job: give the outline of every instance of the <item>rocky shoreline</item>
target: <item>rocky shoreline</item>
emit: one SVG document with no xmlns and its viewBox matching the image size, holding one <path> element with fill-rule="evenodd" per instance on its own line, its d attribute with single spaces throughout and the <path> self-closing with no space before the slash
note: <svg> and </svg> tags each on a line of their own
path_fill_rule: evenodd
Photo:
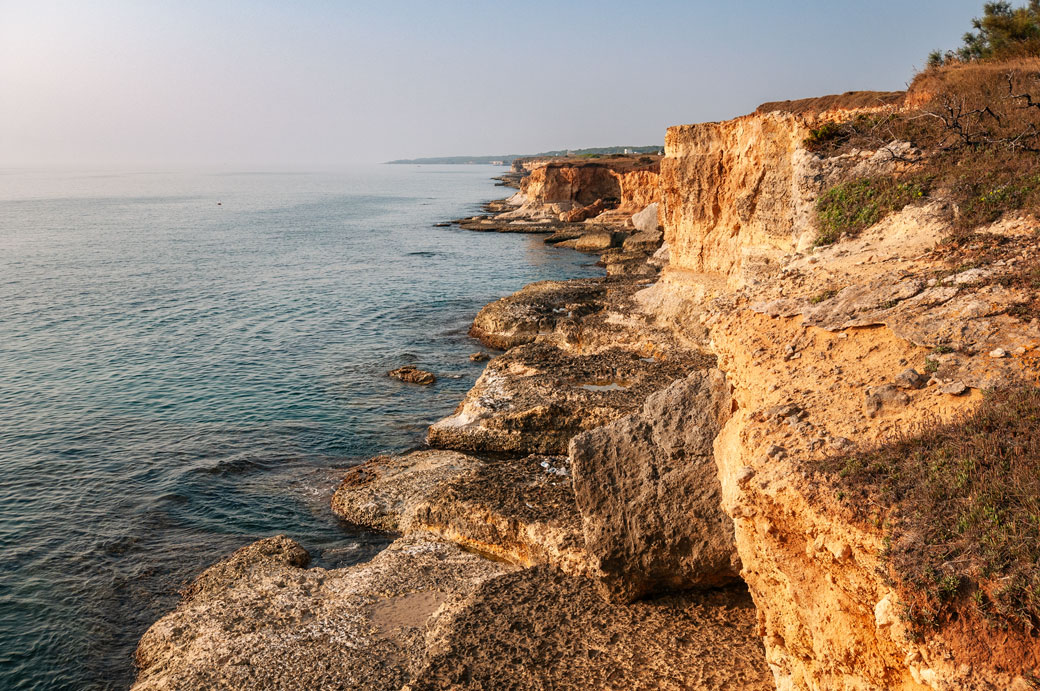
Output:
<svg viewBox="0 0 1040 691">
<path fill-rule="evenodd" d="M 646 321 L 629 325 L 633 296 L 659 273 L 653 257 L 663 244 L 655 203 L 635 214 L 589 223 L 544 218 L 543 209 L 518 222 L 516 198 L 486 204 L 487 217 L 455 221 L 462 229 L 547 233 L 549 243 L 599 253 L 608 275 L 603 278 L 540 282 L 486 306 L 475 319 L 470 335 L 498 352 L 456 413 L 430 427 L 427 450 L 375 458 L 351 470 L 334 495 L 333 510 L 349 523 L 402 536 L 370 563 L 339 570 L 308 569 L 306 551 L 288 538 L 270 538 L 249 546 L 199 576 L 176 611 L 151 627 L 136 653 L 140 672 L 135 688 L 446 688 L 461 684 L 478 688 L 772 688 L 749 596 L 735 575 L 739 567 L 730 538 L 710 547 L 719 566 L 684 568 L 667 547 L 680 537 L 670 536 L 652 556 L 626 554 L 614 504 L 587 482 L 575 488 L 571 456 L 580 464 L 595 464 L 595 446 L 612 443 L 611 422 L 655 418 L 648 406 L 662 408 L 701 386 L 718 386 L 711 356 Z M 711 435 L 689 442 L 689 426 L 674 420 L 648 433 L 676 440 L 672 455 L 696 453 L 710 461 Z M 588 550 L 586 535 L 589 516 L 599 516 L 599 550 L 618 553 L 606 560 Z M 645 575 L 627 578 L 623 561 L 649 560 Z M 722 522 L 717 489 L 708 498 L 707 521 Z M 664 598 L 635 602 L 637 595 L 668 592 Z M 573 438 L 584 439 L 568 456 Z M 674 564 L 680 575 L 662 575 Z"/>
<path fill-rule="evenodd" d="M 538 282 L 486 306 L 475 318 L 470 334 L 498 353 L 452 415 L 431 425 L 424 450 L 372 459 L 348 472 L 331 501 L 344 520 L 400 537 L 371 562 L 343 569 L 306 568 L 307 553 L 287 538 L 269 538 L 244 548 L 200 576 L 177 609 L 155 624 L 140 641 L 137 688 L 610 689 L 1026 689 L 1028 670 L 1040 665 L 1040 647 L 1025 629 L 969 629 L 951 623 L 925 632 L 911 630 L 906 597 L 885 569 L 885 522 L 857 520 L 841 485 L 820 470 L 824 461 L 884 441 L 905 428 L 954 420 L 980 406 L 981 390 L 1037 378 L 1040 322 L 1015 307 L 1033 299 L 1015 273 L 1036 249 L 1036 218 L 1006 218 L 980 230 L 975 243 L 1002 247 L 999 261 L 969 268 L 942 239 L 947 230 L 941 199 L 906 205 L 859 234 L 820 246 L 812 212 L 825 185 L 850 173 L 880 175 L 905 162 L 878 149 L 828 157 L 804 146 L 816 118 L 842 118 L 899 106 L 847 109 L 831 98 L 827 112 L 768 110 L 726 122 L 669 128 L 665 156 L 593 161 L 518 161 L 506 184 L 519 184 L 519 192 L 456 224 L 477 231 L 542 233 L 550 243 L 600 255 L 604 278 Z"/>
</svg>

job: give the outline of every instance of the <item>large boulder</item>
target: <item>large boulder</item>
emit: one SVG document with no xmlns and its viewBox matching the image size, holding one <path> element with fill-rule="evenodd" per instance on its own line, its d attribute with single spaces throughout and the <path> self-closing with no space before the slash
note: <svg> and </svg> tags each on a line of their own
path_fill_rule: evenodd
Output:
<svg viewBox="0 0 1040 691">
<path fill-rule="evenodd" d="M 713 440 L 731 412 L 730 390 L 723 373 L 714 369 L 694 373 L 647 398 L 640 411 L 605 426 L 574 437 L 569 448 L 578 508 L 582 515 L 587 550 L 601 572 L 602 591 L 610 600 L 629 601 L 655 592 L 717 586 L 738 578 L 740 567 L 734 543 L 733 522 L 720 507 L 721 491 L 713 454 Z"/>
<path fill-rule="evenodd" d="M 644 232 L 654 232 L 658 230 L 659 226 L 658 213 L 660 205 L 656 202 L 649 205 L 645 208 L 632 216 L 631 220 L 634 227 L 637 231 Z"/>
</svg>

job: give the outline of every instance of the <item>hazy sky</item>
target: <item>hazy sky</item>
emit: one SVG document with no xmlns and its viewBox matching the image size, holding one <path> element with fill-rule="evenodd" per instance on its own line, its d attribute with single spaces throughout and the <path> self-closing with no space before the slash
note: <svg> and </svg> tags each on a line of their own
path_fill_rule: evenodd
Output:
<svg viewBox="0 0 1040 691">
<path fill-rule="evenodd" d="M 433 155 L 523 153 L 552 149 L 661 143 L 667 125 L 729 118 L 749 111 L 761 102 L 863 89 L 901 90 L 932 48 L 953 48 L 981 10 L 982 0 L 639 1 L 427 1 L 109 0 L 0 0 L 0 166 L 216 166 L 272 168 L 331 168 L 351 163 Z"/>
</svg>

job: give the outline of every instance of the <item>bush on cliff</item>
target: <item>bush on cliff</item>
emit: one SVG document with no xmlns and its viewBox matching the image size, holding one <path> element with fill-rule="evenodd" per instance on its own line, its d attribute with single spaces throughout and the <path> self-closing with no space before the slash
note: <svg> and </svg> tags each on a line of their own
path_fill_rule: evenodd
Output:
<svg viewBox="0 0 1040 691">
<path fill-rule="evenodd" d="M 1027 631 L 1040 631 L 1040 388 L 1031 385 L 988 393 L 977 411 L 950 425 L 923 425 L 917 433 L 904 435 L 886 444 L 848 456 L 830 458 L 821 465 L 843 502 L 864 519 L 885 526 L 886 558 L 892 578 L 908 606 L 907 617 L 917 633 L 957 619 L 957 613 L 971 606 L 994 626 L 1011 626 Z"/>
<path fill-rule="evenodd" d="M 955 51 L 933 51 L 928 58 L 928 66 L 933 68 L 952 63 L 994 59 L 1004 59 L 1026 56 L 1040 56 L 1040 0 L 1030 0 L 1026 6 L 1015 8 L 1008 1 L 988 2 L 984 4 L 982 17 L 971 20 L 974 31 L 967 32 L 963 37 L 963 45 Z"/>
</svg>

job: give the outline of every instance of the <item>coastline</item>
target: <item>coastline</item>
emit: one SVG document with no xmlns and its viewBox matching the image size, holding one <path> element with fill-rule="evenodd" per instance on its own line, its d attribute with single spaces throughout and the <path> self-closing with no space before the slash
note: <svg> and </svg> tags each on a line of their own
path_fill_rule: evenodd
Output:
<svg viewBox="0 0 1040 691">
<path fill-rule="evenodd" d="M 515 197 L 483 205 L 497 232 L 545 233 L 547 243 L 598 254 L 606 275 L 600 278 L 537 282 L 486 306 L 476 317 L 470 334 L 497 353 L 454 414 L 432 426 L 424 449 L 372 459 L 348 472 L 333 498 L 333 510 L 350 524 L 402 536 L 372 561 L 344 569 L 305 568 L 309 560 L 300 545 L 280 536 L 249 545 L 197 577 L 178 608 L 151 627 L 139 644 L 137 689 L 217 685 L 290 688 L 353 682 L 368 688 L 441 688 L 478 675 L 488 685 L 602 687 L 610 678 L 645 684 L 647 670 L 624 659 L 646 659 L 660 677 L 681 684 L 701 677 L 707 684 L 740 678 L 745 688 L 768 688 L 769 673 L 753 630 L 754 612 L 744 587 L 672 595 L 662 601 L 632 602 L 634 592 L 654 590 L 644 582 L 617 598 L 617 574 L 604 574 L 587 551 L 567 450 L 572 437 L 639 413 L 649 395 L 688 375 L 710 368 L 712 359 L 647 323 L 618 327 L 609 317 L 632 309 L 633 295 L 647 287 L 659 268 L 652 260 L 661 243 L 654 207 L 654 229 L 637 230 L 626 213 L 596 224 L 510 217 L 505 227 L 495 219 L 516 209 Z M 524 662 L 509 654 L 516 617 L 528 619 L 538 611 L 540 639 L 552 641 Z M 185 632 L 201 632 L 214 611 L 237 611 L 245 629 L 228 622 L 224 633 L 184 640 Z M 601 628 L 603 654 L 589 658 L 588 629 Z M 248 666 L 216 664 L 212 650 L 251 661 Z M 725 586 L 733 575 L 693 575 L 702 585 Z M 336 640 L 350 640 L 351 654 L 337 654 L 328 641 L 330 626 Z M 285 626 L 311 643 L 281 646 Z M 299 618 L 308 611 L 322 621 L 320 635 Z M 724 549 L 719 571 L 731 571 L 729 552 Z M 507 176 L 501 184 L 515 187 L 520 179 Z M 676 645 L 687 650 L 680 656 L 664 649 Z M 501 650 L 488 649 L 488 640 L 498 640 Z M 468 230 L 466 218 L 452 223 Z M 600 242 L 580 244 L 583 235 Z M 739 664 L 728 659 L 739 650 Z"/>
<path fill-rule="evenodd" d="M 981 602 L 960 588 L 939 602 L 911 575 L 900 575 L 888 545 L 905 538 L 894 556 L 915 559 L 918 537 L 897 532 L 910 507 L 872 501 L 880 487 L 844 471 L 882 448 L 899 457 L 904 430 L 939 426 L 956 437 L 993 405 L 984 391 L 1036 393 L 1040 327 L 1028 276 L 1038 249 L 1036 217 L 1011 214 L 958 236 L 943 191 L 911 200 L 864 229 L 831 240 L 821 230 L 820 203 L 848 181 L 898 175 L 920 155 L 909 142 L 822 152 L 809 148 L 820 125 L 893 110 L 898 103 L 862 108 L 863 93 L 768 108 L 730 121 L 669 127 L 663 159 L 622 166 L 602 161 L 532 163 L 518 193 L 457 224 L 478 231 L 539 233 L 555 244 L 601 255 L 605 278 L 534 283 L 479 310 L 470 333 L 501 349 L 452 414 L 430 426 L 425 451 L 373 458 L 349 472 L 332 500 L 339 516 L 402 536 L 370 563 L 345 569 L 306 569 L 296 544 L 279 538 L 255 543 L 204 574 L 179 607 L 154 625 L 138 647 L 139 689 L 179 687 L 558 688 L 760 688 L 1025 689 L 1040 660 L 1033 620 L 993 617 L 986 598 L 1006 597 L 987 574 L 952 572 L 951 577 L 983 594 Z M 935 607 L 932 620 L 908 615 L 917 607 Z M 929 490 L 924 475 L 913 491 Z"/>
</svg>

